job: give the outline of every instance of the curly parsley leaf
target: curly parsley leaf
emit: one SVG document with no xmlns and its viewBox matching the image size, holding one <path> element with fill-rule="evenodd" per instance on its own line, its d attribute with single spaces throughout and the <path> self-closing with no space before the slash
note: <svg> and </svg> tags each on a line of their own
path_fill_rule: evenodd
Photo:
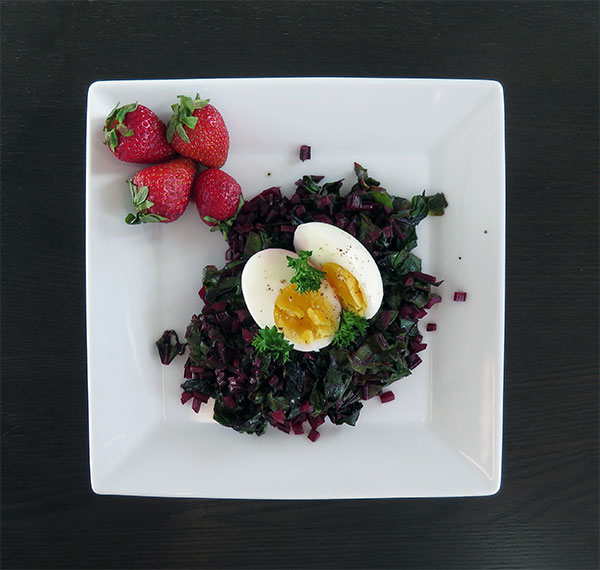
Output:
<svg viewBox="0 0 600 570">
<path fill-rule="evenodd" d="M 296 284 L 298 290 L 301 294 L 310 291 L 318 291 L 322 281 L 326 276 L 325 272 L 319 270 L 309 264 L 308 260 L 312 254 L 312 251 L 298 251 L 298 258 L 286 257 L 288 261 L 288 266 L 295 270 L 295 275 L 289 282 Z"/>
<path fill-rule="evenodd" d="M 333 345 L 341 348 L 346 347 L 358 337 L 364 335 L 368 325 L 368 321 L 363 317 L 349 310 L 343 310 L 341 315 L 339 328 L 335 335 L 333 342 Z"/>
<path fill-rule="evenodd" d="M 276 359 L 280 357 L 282 358 L 282 362 L 285 363 L 290 360 L 290 353 L 292 349 L 292 344 L 285 339 L 283 333 L 279 332 L 276 326 L 271 327 L 265 327 L 258 332 L 252 341 L 252 344 L 258 352 L 267 354 Z"/>
</svg>

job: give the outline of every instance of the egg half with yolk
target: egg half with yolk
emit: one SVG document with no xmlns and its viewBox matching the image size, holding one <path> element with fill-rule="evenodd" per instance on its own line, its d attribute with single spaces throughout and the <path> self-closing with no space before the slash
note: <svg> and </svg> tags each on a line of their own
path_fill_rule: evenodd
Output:
<svg viewBox="0 0 600 570">
<path fill-rule="evenodd" d="M 241 284 L 245 302 L 252 317 L 260 328 L 276 326 L 296 350 L 308 352 L 320 350 L 331 343 L 338 329 L 342 309 L 350 310 L 368 319 L 372 318 L 380 307 L 383 297 L 383 284 L 379 269 L 367 249 L 354 237 L 333 225 L 317 222 L 298 225 L 294 237 L 295 251 L 311 251 L 310 264 L 325 272 L 327 278 L 322 280 L 319 290 L 300 293 L 291 281 L 296 271 L 288 266 L 287 256 L 297 258 L 297 254 L 288 250 L 273 248 L 259 251 L 247 261 L 242 273 Z"/>
<path fill-rule="evenodd" d="M 297 351 L 317 351 L 331 343 L 339 326 L 341 307 L 334 290 L 324 279 L 319 290 L 300 294 L 291 280 L 295 274 L 295 270 L 289 267 L 287 257 L 298 257 L 296 253 L 281 249 L 272 248 L 257 252 L 246 262 L 241 279 L 242 290 L 248 310 L 260 328 L 276 326 L 293 345 Z"/>
<path fill-rule="evenodd" d="M 375 261 L 363 244 L 347 232 L 333 225 L 320 222 L 310 222 L 298 226 L 294 235 L 294 247 L 296 251 L 307 250 L 312 251 L 310 262 L 327 274 L 327 280 L 335 290 L 343 308 L 354 312 L 368 319 L 372 318 L 380 308 L 383 298 L 383 284 L 381 274 Z"/>
</svg>

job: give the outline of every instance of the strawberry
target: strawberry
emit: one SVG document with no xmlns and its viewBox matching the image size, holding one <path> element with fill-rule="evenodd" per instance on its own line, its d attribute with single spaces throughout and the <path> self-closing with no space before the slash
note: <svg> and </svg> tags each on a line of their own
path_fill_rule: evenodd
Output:
<svg viewBox="0 0 600 570">
<path fill-rule="evenodd" d="M 172 105 L 174 113 L 167 126 L 167 140 L 180 155 L 193 159 L 210 168 L 220 168 L 226 161 L 229 148 L 229 135 L 224 121 L 219 111 L 206 100 L 201 100 L 198 93 L 193 101 L 190 97 L 179 95 L 180 103 Z"/>
<path fill-rule="evenodd" d="M 235 179 L 221 170 L 212 168 L 206 170 L 199 174 L 194 183 L 193 192 L 200 217 L 208 225 L 220 230 L 226 235 L 228 230 L 244 202 L 242 195 L 242 189 Z"/>
<path fill-rule="evenodd" d="M 119 107 L 119 102 L 116 107 L 109 113 L 104 126 L 104 142 L 115 156 L 122 161 L 136 163 L 159 163 L 164 162 L 174 157 L 176 153 L 167 141 L 166 136 L 166 126 L 153 111 L 142 105 L 134 103 Z"/>
<path fill-rule="evenodd" d="M 128 214 L 125 220 L 128 224 L 138 224 L 146 222 L 172 222 L 179 218 L 185 210 L 189 202 L 190 194 L 196 171 L 196 165 L 192 160 L 180 157 L 169 162 L 148 167 L 138 172 L 132 180 L 127 180 L 129 185 L 133 204 L 136 209 L 136 214 Z"/>
</svg>

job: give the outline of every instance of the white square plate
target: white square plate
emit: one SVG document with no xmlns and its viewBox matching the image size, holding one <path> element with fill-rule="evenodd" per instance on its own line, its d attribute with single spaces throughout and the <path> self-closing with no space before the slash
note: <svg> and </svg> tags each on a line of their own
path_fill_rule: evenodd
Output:
<svg viewBox="0 0 600 570">
<path fill-rule="evenodd" d="M 109 81 L 93 83 L 88 92 L 86 218 L 88 374 L 91 482 L 94 491 L 101 494 L 243 498 L 340 498 L 472 496 L 497 493 L 501 479 L 505 253 L 504 107 L 502 86 L 494 81 L 464 80 L 315 78 L 280 78 L 276 79 L 216 79 Z M 153 109 L 166 122 L 178 94 L 194 95 L 198 92 L 218 107 L 227 122 L 232 146 L 224 169 L 240 182 L 248 199 L 269 186 L 279 186 L 289 195 L 302 174 L 323 174 L 329 181 L 346 178 L 346 190 L 354 182 L 353 161 L 359 162 L 393 194 L 408 197 L 421 192 L 444 192 L 450 205 L 444 216 L 424 219 L 419 228 L 420 243 L 416 253 L 423 259 L 423 270 L 445 280 L 439 291 L 445 301 L 433 308 L 425 320 L 437 323 L 437 332 L 424 334 L 428 347 L 413 375 L 392 385 L 396 400 L 382 406 L 377 398 L 367 401 L 356 427 L 323 425 L 318 443 L 270 429 L 261 437 L 239 434 L 214 422 L 206 405 L 199 415 L 179 403 L 183 357 L 167 367 L 160 365 L 153 342 L 169 327 L 183 334 L 192 314 L 202 310 L 198 293 L 205 264 L 224 265 L 225 241 L 201 223 L 193 203 L 175 224 L 125 225 L 129 194 L 125 181 L 142 166 L 117 161 L 102 143 L 102 123 L 115 104 L 137 101 Z M 297 156 L 301 144 L 312 146 L 312 160 L 302 163 Z M 466 303 L 452 302 L 453 291 L 468 291 Z"/>
</svg>

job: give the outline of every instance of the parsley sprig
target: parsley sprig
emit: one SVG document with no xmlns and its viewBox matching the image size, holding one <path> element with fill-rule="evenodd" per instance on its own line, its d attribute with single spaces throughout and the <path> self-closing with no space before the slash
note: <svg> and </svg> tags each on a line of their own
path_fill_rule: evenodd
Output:
<svg viewBox="0 0 600 570">
<path fill-rule="evenodd" d="M 292 349 L 292 344 L 285 339 L 283 333 L 279 332 L 276 326 L 260 329 L 253 339 L 252 344 L 258 352 L 267 354 L 275 359 L 281 357 L 283 364 L 290 360 L 290 353 Z"/>
<path fill-rule="evenodd" d="M 346 347 L 358 337 L 363 335 L 366 331 L 369 322 L 363 317 L 349 310 L 343 310 L 341 315 L 339 328 L 334 337 L 333 345 L 342 348 Z"/>
<path fill-rule="evenodd" d="M 302 294 L 311 291 L 318 291 L 322 280 L 326 277 L 326 273 L 317 269 L 309 264 L 308 259 L 312 256 L 312 251 L 298 251 L 298 258 L 286 257 L 288 261 L 288 266 L 295 270 L 295 275 L 289 282 L 296 284 L 298 292 Z"/>
</svg>

